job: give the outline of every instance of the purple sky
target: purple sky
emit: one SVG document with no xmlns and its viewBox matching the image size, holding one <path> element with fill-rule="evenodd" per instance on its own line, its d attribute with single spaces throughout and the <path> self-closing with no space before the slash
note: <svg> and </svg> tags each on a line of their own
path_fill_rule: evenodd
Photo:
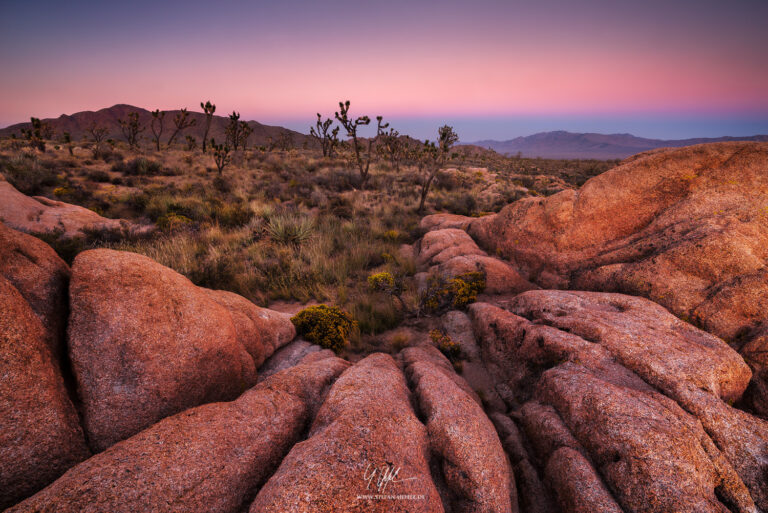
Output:
<svg viewBox="0 0 768 513">
<path fill-rule="evenodd" d="M 0 127 L 28 119 L 29 115 L 47 117 L 127 103 L 151 109 L 196 108 L 202 99 L 214 100 L 221 112 L 237 109 L 246 118 L 306 131 L 316 112 L 331 114 L 339 99 L 351 99 L 354 113 L 382 114 L 402 131 L 420 137 L 431 137 L 443 122 L 453 123 L 464 141 L 486 138 L 504 139 L 546 130 L 630 132 L 641 136 L 671 138 L 768 133 L 768 70 L 765 53 L 768 48 L 768 0 L 625 0 L 453 1 L 449 0 L 368 2 L 347 0 L 258 2 L 249 1 L 59 2 L 0 1 L 0 94 Z"/>
</svg>

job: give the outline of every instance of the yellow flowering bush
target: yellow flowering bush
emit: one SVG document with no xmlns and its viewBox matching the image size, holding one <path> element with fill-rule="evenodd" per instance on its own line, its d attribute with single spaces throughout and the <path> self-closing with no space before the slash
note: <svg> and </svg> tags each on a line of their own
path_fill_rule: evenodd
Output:
<svg viewBox="0 0 768 513">
<path fill-rule="evenodd" d="M 388 292 L 393 290 L 395 286 L 395 280 L 393 275 L 388 272 L 380 272 L 368 276 L 367 280 L 370 291 L 381 291 Z"/>
<path fill-rule="evenodd" d="M 298 334 L 306 339 L 323 347 L 331 349 L 338 353 L 346 346 L 350 332 L 357 326 L 357 322 L 353 320 L 349 314 L 338 307 L 321 304 L 306 308 L 291 318 L 297 330 Z"/>
<path fill-rule="evenodd" d="M 461 347 L 459 343 L 452 340 L 452 338 L 439 330 L 435 329 L 430 332 L 430 337 L 435 346 L 452 362 L 454 362 L 460 358 L 461 354 Z"/>
<path fill-rule="evenodd" d="M 427 289 L 421 299 L 421 305 L 423 309 L 435 313 L 451 308 L 461 309 L 477 300 L 477 295 L 485 289 L 486 283 L 484 273 L 477 271 L 462 274 L 449 279 L 439 276 L 433 276 L 429 278 Z"/>
</svg>

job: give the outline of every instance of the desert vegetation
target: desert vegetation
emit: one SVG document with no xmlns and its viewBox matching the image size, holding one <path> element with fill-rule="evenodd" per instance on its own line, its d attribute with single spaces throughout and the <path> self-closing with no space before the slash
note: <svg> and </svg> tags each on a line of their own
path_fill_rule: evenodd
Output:
<svg viewBox="0 0 768 513">
<path fill-rule="evenodd" d="M 468 305 L 482 290 L 482 275 L 430 282 L 426 293 L 418 293 L 414 278 L 417 270 L 410 246 L 423 234 L 418 223 L 424 214 L 440 212 L 481 217 L 521 197 L 545 195 L 576 185 L 612 166 L 614 162 L 510 158 L 478 147 L 456 146 L 458 135 L 447 124 L 437 131 L 435 141 L 419 141 L 399 133 L 377 116 L 375 135 L 366 139 L 357 130 L 371 123 L 371 117 L 352 115 L 350 102 L 341 102 L 333 119 L 318 116 L 307 143 L 293 144 L 290 134 L 249 143 L 253 130 L 235 111 L 228 116 L 225 141 L 208 137 L 216 105 L 202 101 L 204 136 L 199 144 L 188 132 L 196 121 L 185 108 L 175 112 L 169 132 L 165 111 L 155 110 L 147 124 L 131 111 L 117 123 L 124 140 L 108 139 L 109 127 L 97 122 L 91 123 L 79 141 L 66 134 L 56 134 L 42 121 L 34 119 L 30 131 L 0 144 L 0 167 L 5 178 L 21 191 L 87 207 L 103 216 L 156 225 L 155 234 L 89 233 L 73 239 L 41 234 L 68 261 L 85 248 L 106 247 L 142 253 L 181 273 L 200 286 L 233 291 L 261 305 L 289 304 L 326 304 L 340 307 L 355 322 L 345 331 L 356 341 L 392 329 L 405 321 Z"/>
</svg>

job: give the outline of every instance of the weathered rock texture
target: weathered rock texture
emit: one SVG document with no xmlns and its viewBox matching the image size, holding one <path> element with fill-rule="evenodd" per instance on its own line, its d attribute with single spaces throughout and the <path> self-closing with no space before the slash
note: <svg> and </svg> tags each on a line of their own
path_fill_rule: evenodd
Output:
<svg viewBox="0 0 768 513">
<path fill-rule="evenodd" d="M 46 332 L 40 319 L 24 298 L 8 280 L 0 276 L 0 509 L 7 507 L 39 490 L 57 478 L 69 468 L 83 460 L 89 455 L 75 409 L 69 399 L 60 370 L 49 346 Z"/>
<path fill-rule="evenodd" d="M 496 433 L 475 396 L 442 355 L 432 348 L 412 348 L 401 354 L 408 380 L 391 356 L 382 354 L 368 356 L 346 371 L 333 386 L 314 421 L 307 440 L 294 447 L 273 476 L 260 491 L 250 509 L 252 513 L 265 511 L 424 512 L 429 511 L 484 512 L 517 510 L 513 478 Z M 397 474 L 391 482 L 382 479 L 388 471 Z M 409 381 L 417 404 L 414 412 Z"/>
<path fill-rule="evenodd" d="M 256 382 L 254 361 L 242 343 L 230 312 L 183 276 L 143 256 L 131 253 L 99 249 L 80 253 L 73 263 L 70 290 L 69 352 L 78 386 L 85 428 L 92 448 L 101 450 L 146 428 L 164 417 L 203 403 L 234 399 Z"/>
<path fill-rule="evenodd" d="M 6 278 L 23 297 L 40 320 L 46 333 L 46 341 L 57 359 L 62 352 L 62 342 L 67 318 L 67 288 L 69 277 L 69 268 L 50 246 L 36 238 L 9 228 L 0 223 L 0 275 Z"/>
<path fill-rule="evenodd" d="M 301 339 L 296 339 L 278 350 L 261 365 L 258 370 L 258 381 L 260 382 L 272 375 L 282 370 L 289 368 L 302 362 L 308 357 L 315 358 L 322 358 L 335 355 L 330 349 L 324 349 L 320 346 Z"/>
<path fill-rule="evenodd" d="M 764 338 L 757 337 L 768 325 L 768 143 L 733 142 L 702 145 L 644 153 L 626 160 L 622 165 L 587 181 L 579 191 L 567 190 L 546 198 L 527 198 L 511 204 L 496 215 L 472 221 L 468 232 L 483 246 L 503 256 L 526 277 L 544 287 L 617 292 L 645 296 L 739 348 L 753 342 L 743 354 L 756 372 L 753 407 L 766 415 L 765 362 L 752 355 L 768 353 Z"/>
<path fill-rule="evenodd" d="M 493 425 L 484 412 L 479 399 L 463 380 L 455 374 L 449 362 L 432 346 L 405 349 L 402 354 L 408 378 L 412 385 L 419 410 L 425 420 L 430 442 L 430 449 L 436 464 L 440 466 L 447 490 L 443 492 L 444 499 L 455 512 L 478 512 L 517 511 L 517 498 L 511 469 Z"/>
<path fill-rule="evenodd" d="M 244 346 L 253 359 L 257 368 L 277 350 L 293 340 L 296 335 L 296 329 L 290 319 L 290 315 L 259 307 L 239 295 L 226 291 L 204 289 L 212 299 L 227 309 L 230 313 L 236 329 L 238 341 Z"/>
<path fill-rule="evenodd" d="M 165 419 L 142 432 L 113 446 L 72 469 L 52 485 L 9 511 L 14 512 L 54 511 L 63 513 L 114 512 L 185 512 L 236 513 L 246 508 L 260 486 L 266 481 L 288 451 L 300 438 L 329 385 L 349 364 L 337 358 L 328 358 L 311 364 L 297 366 L 273 376 L 232 402 L 203 405 Z"/>
<path fill-rule="evenodd" d="M 82 235 L 84 231 L 94 230 L 98 231 L 109 230 L 146 231 L 148 227 L 140 227 L 127 221 L 105 218 L 90 210 L 83 207 L 49 199 L 44 197 L 29 197 L 17 190 L 13 186 L 0 176 L 0 220 L 12 228 L 31 233 L 58 232 L 65 237 L 71 237 Z"/>
<path fill-rule="evenodd" d="M 417 254 L 417 263 L 423 267 L 431 267 L 432 272 L 450 278 L 469 272 L 482 271 L 486 276 L 486 293 L 516 293 L 533 289 L 537 287 L 520 276 L 516 270 L 502 260 L 488 256 L 465 231 L 455 228 L 446 228 L 428 232 L 419 242 Z"/>
<path fill-rule="evenodd" d="M 438 214 L 428 215 L 422 218 L 419 224 L 419 227 L 426 232 L 443 229 L 454 228 L 465 230 L 469 225 L 473 218 L 454 214 Z"/>
<path fill-rule="evenodd" d="M 737 353 L 721 340 L 682 321 L 648 300 L 618 294 L 554 291 L 529 291 L 500 304 L 505 308 L 479 303 L 469 308 L 484 360 L 524 437 L 497 413 L 494 417 L 521 484 L 521 504 L 535 502 L 524 494 L 542 494 L 541 483 L 524 471 L 529 464 L 538 468 L 563 511 L 713 511 L 755 511 L 768 508 L 768 423 L 727 405 L 739 399 L 750 379 L 750 370 Z"/>
<path fill-rule="evenodd" d="M 517 512 L 514 476 L 492 423 L 485 415 L 477 397 L 440 352 L 431 347 L 408 348 L 397 360 L 386 354 L 374 354 L 353 365 L 323 351 L 308 351 L 298 363 L 276 372 L 234 401 L 206 404 L 172 415 L 70 469 L 51 485 L 9 510 L 13 512 L 206 512 L 227 513 L 275 511 L 332 511 L 337 512 L 388 511 Z"/>
</svg>

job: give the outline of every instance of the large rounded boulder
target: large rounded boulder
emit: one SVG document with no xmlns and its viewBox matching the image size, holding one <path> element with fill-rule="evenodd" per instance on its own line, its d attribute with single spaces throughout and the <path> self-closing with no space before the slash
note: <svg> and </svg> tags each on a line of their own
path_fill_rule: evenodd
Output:
<svg viewBox="0 0 768 513">
<path fill-rule="evenodd" d="M 233 399 L 255 383 L 255 367 L 253 359 L 239 339 L 237 329 L 229 311 L 184 277 L 144 256 L 126 252 L 98 249 L 79 253 L 73 264 L 70 288 L 71 308 L 69 328 L 69 351 L 82 405 L 84 425 L 93 449 L 99 451 L 138 432 L 165 417 L 203 403 Z"/>
<path fill-rule="evenodd" d="M 646 297 L 729 342 L 737 349 L 747 346 L 768 323 L 768 143 L 728 142 L 654 151 L 631 157 L 615 168 L 587 181 L 578 191 L 567 190 L 546 198 L 527 198 L 511 204 L 496 215 L 474 220 L 468 230 L 481 246 L 502 256 L 541 287 L 618 292 Z M 752 385 L 755 410 L 768 416 L 764 391 L 767 387 L 759 365 L 753 364 L 756 380 Z"/>
<path fill-rule="evenodd" d="M 57 478 L 69 468 L 87 458 L 89 454 L 75 409 L 69 398 L 59 367 L 51 352 L 42 322 L 18 290 L 7 280 L 0 275 L 0 509 L 7 507 L 39 490 Z"/>
<path fill-rule="evenodd" d="M 61 351 L 61 340 L 65 330 L 67 311 L 67 286 L 69 278 L 69 269 L 65 262 L 58 256 L 52 248 L 37 238 L 9 228 L 0 223 L 0 275 L 9 281 L 23 297 L 40 320 L 46 335 L 46 340 L 54 355 L 58 356 Z"/>
</svg>

